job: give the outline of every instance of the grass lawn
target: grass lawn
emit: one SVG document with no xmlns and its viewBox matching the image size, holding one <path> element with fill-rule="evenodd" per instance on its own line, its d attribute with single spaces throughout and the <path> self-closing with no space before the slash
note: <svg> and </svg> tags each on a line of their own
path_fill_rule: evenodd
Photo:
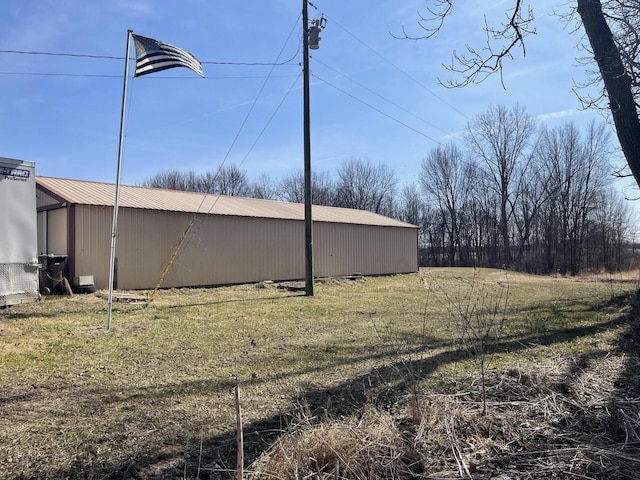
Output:
<svg viewBox="0 0 640 480">
<path fill-rule="evenodd" d="M 498 379 L 524 374 L 541 379 L 547 371 L 555 386 L 563 376 L 602 372 L 599 377 L 579 377 L 593 386 L 571 393 L 584 408 L 607 408 L 613 398 L 626 398 L 633 408 L 621 410 L 631 423 L 626 435 L 637 433 L 640 387 L 637 383 L 638 355 L 623 341 L 634 341 L 639 326 L 633 296 L 639 285 L 638 275 L 608 275 L 567 278 L 541 277 L 487 269 L 444 268 L 423 270 L 418 274 L 318 282 L 313 298 L 265 284 L 202 289 L 173 289 L 160 291 L 150 305 L 115 303 L 111 330 L 106 329 L 106 301 L 103 294 L 46 297 L 41 301 L 0 311 L 0 478 L 216 478 L 235 468 L 235 385 L 241 388 L 247 465 L 257 458 L 304 412 L 307 423 L 320 412 L 333 419 L 348 419 L 361 414 L 365 404 L 389 413 L 406 403 L 407 394 L 435 400 L 433 395 L 466 395 L 478 402 L 480 367 L 471 341 L 461 341 L 465 313 L 468 318 L 496 320 L 487 337 L 487 394 L 493 406 L 499 397 Z M 438 468 L 474 475 L 459 461 Z"/>
</svg>

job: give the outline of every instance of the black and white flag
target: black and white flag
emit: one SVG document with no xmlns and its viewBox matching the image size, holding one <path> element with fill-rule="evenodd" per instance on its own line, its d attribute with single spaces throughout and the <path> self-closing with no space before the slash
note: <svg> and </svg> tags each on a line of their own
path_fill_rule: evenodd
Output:
<svg viewBox="0 0 640 480">
<path fill-rule="evenodd" d="M 182 49 L 148 37 L 132 34 L 136 49 L 136 64 L 135 77 L 168 69 L 178 67 L 185 67 L 190 69 L 204 77 L 203 71 L 200 61 L 192 54 Z"/>
</svg>

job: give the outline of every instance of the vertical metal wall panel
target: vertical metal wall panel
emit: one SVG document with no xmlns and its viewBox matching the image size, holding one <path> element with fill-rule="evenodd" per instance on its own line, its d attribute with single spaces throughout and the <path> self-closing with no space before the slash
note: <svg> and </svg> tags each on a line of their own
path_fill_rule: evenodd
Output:
<svg viewBox="0 0 640 480">
<path fill-rule="evenodd" d="M 109 207 L 84 205 L 77 205 L 76 209 L 75 228 L 75 250 L 72 254 L 75 258 L 75 276 L 83 276 L 94 275 L 94 284 L 100 288 L 106 288 L 108 283 L 109 257 L 110 248 L 112 213 L 113 209 Z"/>
<path fill-rule="evenodd" d="M 337 276 L 358 273 L 373 275 L 378 274 L 401 273 L 414 272 L 418 270 L 417 253 L 417 229 L 372 226 L 366 225 L 327 223 L 315 223 L 314 228 L 314 258 L 316 265 L 315 272 L 316 276 Z"/>
<path fill-rule="evenodd" d="M 180 228 L 178 219 L 181 215 L 173 212 L 133 209 L 126 208 L 119 211 L 119 219 L 116 254 L 118 268 L 117 272 L 118 284 L 118 289 L 149 289 L 154 287 L 159 280 L 164 266 L 169 261 L 172 248 L 180 240 L 176 235 Z M 187 215 L 182 215 L 185 221 Z"/>
<path fill-rule="evenodd" d="M 173 287 L 230 284 L 274 280 L 299 279 L 304 277 L 304 225 L 303 221 L 217 215 L 198 215 L 183 247 L 162 286 Z M 347 275 L 355 273 L 379 274 L 417 271 L 417 234 L 415 229 L 315 222 L 314 227 L 315 276 Z M 120 208 L 116 251 L 119 289 L 149 289 L 154 287 L 184 232 L 193 218 L 193 214 L 158 210 Z M 93 275 L 96 286 L 102 289 L 107 287 L 112 207 L 78 206 L 76 213 L 76 275 Z"/>
<path fill-rule="evenodd" d="M 48 249 L 47 244 L 47 218 L 48 214 L 45 210 L 37 213 L 37 253 L 42 254 L 47 253 Z"/>
<path fill-rule="evenodd" d="M 61 209 L 51 210 L 48 212 L 47 221 L 47 242 L 49 251 L 44 253 L 61 254 L 68 254 L 67 232 L 68 224 L 66 207 Z"/>
<path fill-rule="evenodd" d="M 165 281 L 163 287 L 226 284 L 299 278 L 303 275 L 303 261 L 302 226 L 300 222 L 255 218 L 211 215 L 198 217 L 186 243 Z M 167 238 L 173 240 L 165 246 L 163 255 L 155 261 L 157 265 L 166 265 L 171 253 L 185 229 L 185 224 L 190 215 L 171 214 L 172 226 L 167 229 Z M 157 281 L 157 275 L 152 281 Z"/>
<path fill-rule="evenodd" d="M 185 243 L 163 283 L 163 287 L 197 286 L 301 278 L 304 274 L 303 223 L 298 221 L 211 215 L 198 215 Z M 192 214 L 162 211 L 131 209 L 120 209 L 116 252 L 118 289 L 149 289 L 155 286 L 185 230 L 192 219 Z M 93 275 L 97 288 L 106 288 L 108 277 L 108 258 L 110 231 L 107 227 L 110 223 L 111 207 L 79 207 L 76 218 L 76 275 Z"/>
</svg>

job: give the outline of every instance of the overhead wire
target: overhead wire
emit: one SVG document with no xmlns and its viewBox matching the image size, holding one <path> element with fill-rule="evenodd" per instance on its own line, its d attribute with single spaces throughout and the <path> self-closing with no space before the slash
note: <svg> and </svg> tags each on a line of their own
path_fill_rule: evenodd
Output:
<svg viewBox="0 0 640 480">
<path fill-rule="evenodd" d="M 222 161 L 221 165 L 223 165 L 227 159 L 236 143 L 246 124 L 253 111 L 265 88 L 277 63 L 274 63 L 257 94 L 239 129 L 230 146 Z M 297 25 L 299 18 L 299 15 L 283 46 L 278 55 L 278 59 L 281 55 L 295 29 Z"/>
<path fill-rule="evenodd" d="M 300 78 L 302 74 L 300 73 L 296 78 L 287 91 L 274 111 L 267 121 L 263 128 L 259 133 L 255 140 L 249 149 L 247 153 L 243 158 L 240 163 L 241 166 L 253 150 L 256 145 L 277 113 L 284 102 L 297 83 Z"/>
<path fill-rule="evenodd" d="M 22 50 L 0 50 L 0 53 L 28 55 L 54 56 L 59 57 L 85 58 L 100 59 L 124 60 L 124 56 L 95 55 L 89 54 L 81 54 L 61 52 L 26 51 Z M 274 62 L 240 62 L 218 61 L 200 61 L 201 64 L 226 65 L 251 66 L 276 66 L 297 65 L 297 63 L 290 63 L 295 59 L 299 52 L 296 52 L 292 57 L 285 61 L 273 63 Z M 133 57 L 129 59 L 130 61 Z"/>
<path fill-rule="evenodd" d="M 357 41 L 370 50 L 380 58 L 442 102 L 468 119 L 467 115 L 429 89 L 417 79 L 402 69 L 341 24 L 334 17 L 326 17 Z M 31 55 L 56 56 L 63 57 L 101 59 L 124 60 L 124 56 L 84 54 L 61 52 L 31 51 L 23 50 L 0 50 L 0 53 Z M 298 62 L 291 62 L 299 55 L 300 45 L 295 54 L 286 61 L 266 62 L 239 62 L 217 61 L 201 61 L 200 64 L 240 66 L 272 66 L 299 65 Z M 436 125 L 417 115 L 377 93 L 345 74 L 341 73 L 319 60 L 313 59 L 319 63 L 345 77 L 357 85 L 407 113 L 415 118 L 448 135 L 448 133 Z M 3 72 L 0 75 L 46 76 L 98 78 L 121 78 L 117 75 L 34 72 Z M 294 75 L 273 76 L 271 71 L 267 76 L 210 76 L 204 77 L 210 80 L 236 79 L 279 78 L 294 77 Z M 160 76 L 158 77 L 148 77 L 156 80 L 173 79 L 195 79 L 191 77 L 171 76 Z M 309 2 L 310 7 L 318 10 L 317 6 Z"/>
<path fill-rule="evenodd" d="M 372 105 L 346 91 L 313 73 L 310 73 L 313 77 L 337 90 L 347 96 L 355 100 L 382 115 L 401 125 L 426 138 L 442 146 L 444 146 L 440 141 L 420 131 L 400 120 Z"/>
<path fill-rule="evenodd" d="M 27 51 L 21 50 L 0 50 L 0 53 L 18 54 L 25 55 L 57 56 L 68 57 L 84 58 L 105 59 L 124 60 L 124 56 L 93 55 L 89 54 L 81 54 L 58 52 Z"/>
<path fill-rule="evenodd" d="M 347 74 L 343 73 L 321 61 L 315 58 L 314 57 L 314 62 L 320 63 L 320 64 L 336 73 L 342 77 L 347 79 L 361 88 L 380 98 L 390 104 L 410 115 L 415 118 L 423 122 L 433 128 L 447 135 L 451 134 L 438 126 L 403 107 L 397 103 L 389 99 L 378 93 L 361 83 L 357 81 Z"/>
<path fill-rule="evenodd" d="M 331 24 L 335 24 L 353 38 L 375 54 L 380 58 L 419 86 L 430 94 L 469 121 L 469 117 L 462 111 L 435 93 L 413 76 L 398 66 L 379 52 L 351 32 L 345 27 L 341 25 L 338 21 L 331 17 L 327 16 L 327 19 L 331 20 Z"/>
<path fill-rule="evenodd" d="M 182 250 L 187 246 L 190 238 L 191 231 L 195 224 L 197 217 L 209 194 L 205 193 L 200 203 L 187 227 L 181 236 L 167 264 L 163 270 L 156 286 L 147 298 L 146 305 L 148 306 L 152 301 L 158 289 L 160 288 L 172 266 Z M 214 175 L 214 179 L 218 176 L 254 109 L 264 90 L 273 70 L 278 65 L 274 62 L 268 76 L 263 83 L 255 99 L 243 121 L 227 152 Z M 301 16 L 299 14 L 276 59 L 279 59 L 283 52 Z M 208 215 L 215 206 L 220 198 L 222 194 L 217 194 L 208 210 L 204 213 Z M 293 87 L 293 84 L 286 93 L 276 110 L 278 110 Z M 266 128 L 265 126 L 252 146 L 250 150 L 251 151 Z M 275 112 L 268 120 L 267 126 L 275 115 Z M 240 165 L 247 157 L 249 153 L 247 153 Z"/>
<path fill-rule="evenodd" d="M 0 71 L 0 75 L 33 76 L 47 76 L 100 78 L 122 78 L 122 75 L 94 74 L 55 73 L 43 72 L 8 72 Z M 248 79 L 281 78 L 291 78 L 296 77 L 299 75 L 290 74 L 288 75 L 273 75 L 269 76 L 265 75 L 212 76 L 207 76 L 203 80 Z M 140 79 L 144 81 L 153 80 L 166 80 L 170 79 L 193 80 L 201 81 L 203 78 L 190 76 L 147 76 Z"/>
<path fill-rule="evenodd" d="M 468 119 L 464 113 L 451 104 L 434 93 L 418 80 L 389 60 L 383 55 L 343 26 L 333 18 L 322 13 L 321 15 L 335 24 L 353 38 L 370 50 L 405 76 L 442 102 Z M 350 76 L 339 71 L 319 60 L 314 58 L 313 60 L 328 68 L 338 74 L 346 78 L 360 87 L 403 111 L 417 119 L 447 135 L 451 134 L 436 125 L 406 109 L 398 104 L 376 92 L 350 77 Z M 401 121 L 389 114 L 329 82 L 312 73 L 314 77 L 353 99 L 361 103 L 384 116 L 402 125 L 418 134 L 431 140 L 442 146 L 441 142 Z M 309 5 L 319 12 L 318 7 L 309 1 Z"/>
<path fill-rule="evenodd" d="M 284 62 L 237 62 L 215 61 L 201 61 L 202 64 L 220 65 L 255 66 L 272 66 L 269 74 L 265 76 L 219 76 L 205 77 L 210 80 L 239 79 L 251 79 L 264 78 L 265 80 L 259 92 L 223 160 L 221 166 L 226 161 L 264 89 L 266 84 L 270 78 L 282 78 L 291 77 L 295 75 L 284 75 L 276 76 L 272 75 L 275 66 L 300 65 L 292 62 L 298 55 L 300 51 L 300 44 L 295 54 Z M 436 98 L 466 118 L 468 118 L 465 114 L 429 89 L 418 80 L 392 62 L 345 27 L 333 17 L 327 17 L 332 23 L 336 25 L 357 41 Z M 57 52 L 17 50 L 0 50 L 0 53 L 53 56 L 80 58 L 103 59 L 124 60 L 123 56 L 100 55 Z M 436 125 L 406 109 L 398 104 L 381 95 L 345 74 L 314 58 L 317 62 L 350 80 L 361 88 L 375 95 L 399 109 L 430 126 L 446 134 L 449 134 Z M 373 106 L 322 78 L 314 75 L 319 80 L 392 120 L 421 135 L 438 143 L 438 141 L 403 122 L 378 108 Z M 33 72 L 0 72 L 1 75 L 54 76 L 67 77 L 112 78 L 120 78 L 118 75 Z M 170 76 L 148 77 L 160 80 L 167 79 L 193 79 L 192 77 Z M 317 10 L 317 6 L 310 2 L 310 6 Z M 286 40 L 285 47 L 291 35 L 293 28 Z M 283 48 L 277 57 L 282 56 Z"/>
</svg>

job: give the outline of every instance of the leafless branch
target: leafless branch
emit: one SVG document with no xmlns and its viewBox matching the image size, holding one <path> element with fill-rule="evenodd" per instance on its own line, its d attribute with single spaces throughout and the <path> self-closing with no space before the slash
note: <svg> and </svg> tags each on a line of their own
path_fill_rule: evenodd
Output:
<svg viewBox="0 0 640 480">
<path fill-rule="evenodd" d="M 453 5 L 453 0 L 435 0 L 435 8 L 427 7 L 429 15 L 424 15 L 418 12 L 419 19 L 418 24 L 422 30 L 426 31 L 426 34 L 416 36 L 408 34 L 404 25 L 402 28 L 402 35 L 390 34 L 395 38 L 399 39 L 420 40 L 432 38 L 439 33 L 444 23 L 445 19 L 449 16 L 452 11 Z"/>
<path fill-rule="evenodd" d="M 485 18 L 486 45 L 480 49 L 466 44 L 466 52 L 460 53 L 453 51 L 452 60 L 449 65 L 444 65 L 446 69 L 461 76 L 462 80 L 450 80 L 439 83 L 447 87 L 461 87 L 474 83 L 480 83 L 495 72 L 500 74 L 501 82 L 504 88 L 504 80 L 502 73 L 503 62 L 505 58 L 509 59 L 513 58 L 513 51 L 518 48 L 522 49 L 522 54 L 526 56 L 525 37 L 536 32 L 533 26 L 534 16 L 531 7 L 527 7 L 526 15 L 522 15 L 524 8 L 521 0 L 516 0 L 512 11 L 507 12 L 505 22 L 498 28 L 490 26 Z M 419 35 L 410 35 L 403 25 L 401 35 L 391 35 L 395 38 L 415 40 L 428 39 L 437 35 L 441 30 L 447 17 L 453 12 L 453 0 L 435 0 L 435 6 L 427 7 L 428 15 L 419 14 L 418 24 L 425 34 Z M 507 41 L 502 46 L 496 45 Z"/>
<path fill-rule="evenodd" d="M 441 82 L 444 86 L 458 88 L 474 83 L 479 83 L 496 72 L 500 73 L 501 83 L 504 89 L 504 79 L 502 75 L 503 62 L 505 58 L 509 59 L 513 58 L 512 52 L 518 47 L 522 49 L 522 54 L 526 57 L 525 37 L 537 32 L 532 25 L 534 18 L 532 9 L 528 6 L 526 16 L 523 16 L 523 6 L 521 0 L 517 0 L 512 13 L 507 15 L 507 21 L 499 28 L 490 27 L 485 19 L 486 45 L 479 51 L 471 46 L 467 46 L 467 54 L 460 54 L 454 52 L 451 64 L 445 67 L 449 70 L 462 75 L 462 80 L 452 80 Z M 509 43 L 496 50 L 494 44 L 505 40 Z"/>
</svg>

